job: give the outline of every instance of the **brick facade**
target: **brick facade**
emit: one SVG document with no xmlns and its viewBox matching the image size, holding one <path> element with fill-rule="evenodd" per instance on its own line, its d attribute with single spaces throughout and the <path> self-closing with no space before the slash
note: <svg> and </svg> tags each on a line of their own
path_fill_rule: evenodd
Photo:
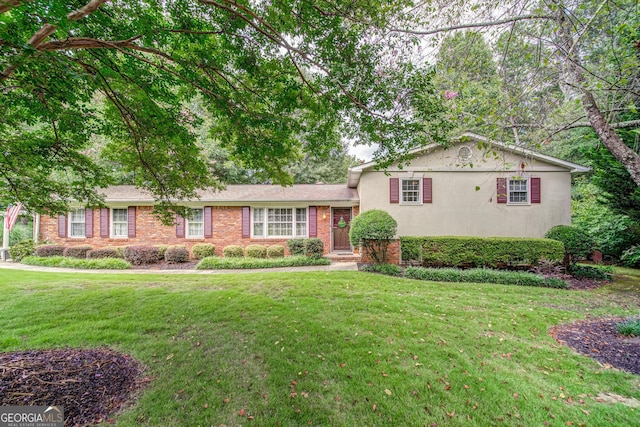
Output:
<svg viewBox="0 0 640 427">
<path fill-rule="evenodd" d="M 100 237 L 100 209 L 93 209 L 93 237 L 86 238 L 58 237 L 58 218 L 42 215 L 40 226 L 40 237 L 41 241 L 69 246 L 88 245 L 94 248 L 140 245 L 184 245 L 190 250 L 192 246 L 198 243 L 210 243 L 215 245 L 217 255 L 221 256 L 224 247 L 230 245 L 239 245 L 245 247 L 251 244 L 260 244 L 265 246 L 276 245 L 283 245 L 287 253 L 286 242 L 288 238 L 283 239 L 271 238 L 242 238 L 242 206 L 212 206 L 211 224 L 212 238 L 180 238 L 176 236 L 176 226 L 165 226 L 153 214 L 153 206 L 136 206 L 135 237 L 121 238 L 106 238 Z M 331 252 L 331 208 L 327 206 L 317 206 L 317 237 L 323 241 L 325 254 Z M 354 208 L 354 215 L 358 212 Z"/>
</svg>

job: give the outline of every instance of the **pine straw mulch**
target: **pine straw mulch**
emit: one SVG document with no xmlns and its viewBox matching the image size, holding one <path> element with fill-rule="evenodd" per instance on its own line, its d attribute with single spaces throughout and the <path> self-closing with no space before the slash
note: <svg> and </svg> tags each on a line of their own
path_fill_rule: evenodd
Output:
<svg viewBox="0 0 640 427">
<path fill-rule="evenodd" d="M 124 355 L 108 349 L 99 349 L 74 349 L 29 351 L 6 353 L 0 353 L 0 406 L 10 405 L 21 406 L 46 406 L 51 405 L 64 406 L 65 426 L 79 426 L 109 421 L 108 416 L 119 410 L 131 399 L 132 393 L 142 388 L 149 382 L 149 378 L 142 378 L 142 366 L 128 355 Z"/>
</svg>

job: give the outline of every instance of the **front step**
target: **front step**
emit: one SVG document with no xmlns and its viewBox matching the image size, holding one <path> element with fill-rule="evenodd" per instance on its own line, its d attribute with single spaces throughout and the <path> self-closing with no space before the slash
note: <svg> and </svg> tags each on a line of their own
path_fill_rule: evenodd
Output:
<svg viewBox="0 0 640 427">
<path fill-rule="evenodd" d="M 361 262 L 361 255 L 351 252 L 333 252 L 324 256 L 329 259 L 333 262 Z"/>
</svg>

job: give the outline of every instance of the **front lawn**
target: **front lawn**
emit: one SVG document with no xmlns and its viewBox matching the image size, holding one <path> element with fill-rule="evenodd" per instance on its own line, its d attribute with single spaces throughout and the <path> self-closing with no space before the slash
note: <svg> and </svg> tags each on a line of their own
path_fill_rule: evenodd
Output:
<svg viewBox="0 0 640 427">
<path fill-rule="evenodd" d="M 154 379 L 131 407 L 115 417 L 115 426 L 259 425 L 264 426 L 323 425 L 455 426 L 460 425 L 554 425 L 623 426 L 638 423 L 639 410 L 628 405 L 602 402 L 605 393 L 640 400 L 640 377 L 608 368 L 557 343 L 547 332 L 552 326 L 591 316 L 637 314 L 637 307 L 613 305 L 604 293 L 495 285 L 423 282 L 358 272 L 269 273 L 226 275 L 93 275 L 0 270 L 0 350 L 8 351 L 33 349 L 106 346 L 131 355 L 146 365 L 146 375 Z"/>
</svg>

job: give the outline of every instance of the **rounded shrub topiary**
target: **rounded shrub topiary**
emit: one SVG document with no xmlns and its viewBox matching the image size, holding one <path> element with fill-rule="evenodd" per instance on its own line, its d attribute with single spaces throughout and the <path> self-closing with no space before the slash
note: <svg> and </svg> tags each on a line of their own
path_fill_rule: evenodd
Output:
<svg viewBox="0 0 640 427">
<path fill-rule="evenodd" d="M 83 258 L 87 258 L 87 254 L 93 247 L 86 245 L 82 245 L 80 246 L 75 246 L 66 248 L 63 252 L 63 256 L 68 257 L 83 259 Z"/>
<path fill-rule="evenodd" d="M 389 244 L 395 236 L 397 228 L 397 223 L 395 219 L 385 211 L 379 210 L 370 210 L 359 214 L 351 221 L 349 238 L 353 246 L 362 246 L 366 254 L 370 256 L 375 263 L 384 263 L 386 259 L 387 248 Z"/>
<path fill-rule="evenodd" d="M 563 243 L 565 247 L 565 264 L 567 265 L 576 263 L 580 260 L 585 258 L 595 249 L 596 244 L 594 240 L 587 232 L 580 228 L 572 226 L 562 225 L 557 225 L 550 229 L 545 236 L 547 238 L 559 241 Z"/>
<path fill-rule="evenodd" d="M 322 240 L 318 238 L 310 238 L 305 240 L 305 255 L 312 258 L 319 258 L 323 256 L 324 250 L 324 244 Z"/>
<path fill-rule="evenodd" d="M 171 263 L 184 263 L 189 261 L 189 251 L 183 246 L 169 246 L 166 250 L 164 254 L 164 258 L 166 262 Z"/>
<path fill-rule="evenodd" d="M 91 250 L 87 252 L 86 257 L 89 259 L 116 258 L 123 258 L 121 252 L 114 248 L 99 248 L 97 249 Z"/>
<path fill-rule="evenodd" d="M 272 245 L 268 247 L 267 248 L 267 254 L 268 258 L 283 258 L 285 255 L 285 250 L 284 246 L 280 245 Z"/>
<path fill-rule="evenodd" d="M 34 255 L 35 251 L 35 245 L 34 241 L 29 239 L 30 240 L 24 240 L 10 247 L 9 252 L 11 259 L 17 262 L 21 261 L 25 257 L 29 256 Z"/>
<path fill-rule="evenodd" d="M 35 255 L 39 257 L 43 257 L 62 256 L 65 249 L 65 247 L 61 245 L 44 245 L 38 246 L 35 250 Z"/>
<path fill-rule="evenodd" d="M 194 258 L 198 259 L 202 259 L 211 256 L 215 256 L 215 245 L 206 243 L 196 244 L 192 247 L 191 251 Z"/>
<path fill-rule="evenodd" d="M 293 256 L 305 256 L 305 239 L 299 238 L 295 238 L 287 240 L 286 244 L 289 250 L 289 253 Z"/>
<path fill-rule="evenodd" d="M 267 258 L 267 249 L 266 247 L 261 245 L 254 244 L 252 245 L 248 245 L 245 249 L 245 256 L 248 258 Z"/>
<path fill-rule="evenodd" d="M 156 263 L 160 260 L 159 253 L 160 252 L 158 247 L 150 246 L 127 246 L 124 250 L 124 259 L 129 262 L 133 265 L 137 265 L 150 264 Z"/>
<path fill-rule="evenodd" d="M 230 245 L 223 248 L 223 255 L 224 257 L 233 258 L 240 258 L 244 257 L 244 251 L 242 247 L 243 246 L 235 245 Z"/>
</svg>

